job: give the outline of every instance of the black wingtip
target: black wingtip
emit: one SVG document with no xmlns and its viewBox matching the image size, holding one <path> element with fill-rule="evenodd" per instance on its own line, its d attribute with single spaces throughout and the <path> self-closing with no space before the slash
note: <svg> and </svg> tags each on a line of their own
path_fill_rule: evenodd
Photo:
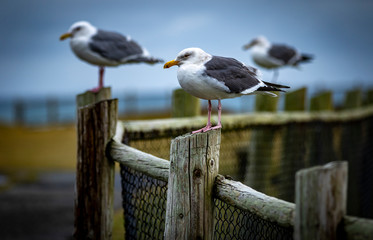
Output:
<svg viewBox="0 0 373 240">
<path fill-rule="evenodd" d="M 303 54 L 302 53 L 300 62 L 309 62 L 313 60 L 314 58 L 315 57 L 311 54 Z"/>
<path fill-rule="evenodd" d="M 268 86 L 281 89 L 282 88 L 291 88 L 289 86 L 277 84 L 272 83 L 264 81 L 261 81 L 264 83 Z"/>
</svg>

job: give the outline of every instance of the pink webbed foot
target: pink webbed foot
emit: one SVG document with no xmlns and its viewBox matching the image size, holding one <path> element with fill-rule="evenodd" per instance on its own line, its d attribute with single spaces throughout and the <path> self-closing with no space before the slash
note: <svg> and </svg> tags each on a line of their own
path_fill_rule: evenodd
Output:
<svg viewBox="0 0 373 240">
<path fill-rule="evenodd" d="M 222 125 L 218 125 L 216 126 L 212 127 L 208 130 L 213 130 L 222 128 Z"/>
<path fill-rule="evenodd" d="M 219 125 L 212 127 L 211 125 L 207 126 L 205 126 L 205 127 L 198 130 L 192 131 L 192 134 L 203 132 L 206 132 L 211 130 L 223 128 L 222 127 L 221 123 L 220 125 Z"/>
<path fill-rule="evenodd" d="M 209 131 L 211 129 L 211 125 L 208 125 L 198 130 L 192 131 L 192 134 L 203 132 Z"/>
</svg>

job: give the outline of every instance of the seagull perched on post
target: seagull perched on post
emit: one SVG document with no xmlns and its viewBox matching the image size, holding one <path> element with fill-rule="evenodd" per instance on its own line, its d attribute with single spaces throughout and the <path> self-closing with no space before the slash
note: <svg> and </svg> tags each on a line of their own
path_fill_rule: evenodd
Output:
<svg viewBox="0 0 373 240">
<path fill-rule="evenodd" d="M 274 76 L 273 81 L 277 80 L 278 75 L 278 71 L 277 69 L 283 66 L 298 66 L 298 64 L 308 62 L 312 60 L 313 56 L 309 54 L 300 53 L 299 51 L 292 47 L 282 44 L 272 44 L 263 36 L 259 36 L 251 41 L 251 42 L 243 46 L 244 50 L 251 49 L 252 58 L 255 63 L 260 66 L 269 69 L 274 69 Z"/>
<path fill-rule="evenodd" d="M 175 65 L 179 66 L 177 76 L 180 85 L 185 91 L 192 95 L 202 99 L 208 100 L 208 118 L 207 125 L 203 128 L 192 132 L 192 133 L 205 132 L 209 130 L 221 128 L 221 109 L 222 111 L 221 99 L 232 98 L 251 94 L 262 93 L 274 96 L 278 96 L 268 91 L 284 91 L 279 88 L 289 88 L 289 87 L 262 81 L 258 75 L 258 70 L 252 67 L 246 66 L 241 62 L 233 58 L 222 57 L 210 55 L 199 48 L 188 48 L 181 51 L 174 60 L 165 63 L 164 68 L 169 68 Z M 211 121 L 211 100 L 218 100 L 218 124 L 212 128 Z"/>
<path fill-rule="evenodd" d="M 131 63 L 146 63 L 151 64 L 163 62 L 163 60 L 152 57 L 147 50 L 134 41 L 129 36 L 124 36 L 118 33 L 98 29 L 86 21 L 80 21 L 73 24 L 68 31 L 68 32 L 60 36 L 60 40 L 64 40 L 71 37 L 70 46 L 72 50 L 78 58 L 91 64 L 99 66 L 99 83 L 97 88 L 91 90 L 95 92 L 99 91 L 103 86 L 104 66 L 116 66 Z"/>
</svg>

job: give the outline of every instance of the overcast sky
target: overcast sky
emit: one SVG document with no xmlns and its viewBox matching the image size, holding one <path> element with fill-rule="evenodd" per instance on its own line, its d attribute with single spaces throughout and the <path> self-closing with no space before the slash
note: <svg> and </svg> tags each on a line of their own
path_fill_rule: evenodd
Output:
<svg viewBox="0 0 373 240">
<path fill-rule="evenodd" d="M 152 54 L 167 61 L 175 58 L 179 51 L 188 47 L 200 47 L 210 54 L 233 57 L 249 65 L 255 66 L 248 52 L 242 51 L 242 46 L 258 35 L 265 35 L 271 41 L 295 46 L 303 52 L 312 54 L 316 57 L 312 63 L 303 65 L 300 70 L 289 68 L 280 70 L 279 82 L 295 88 L 306 86 L 315 89 L 331 89 L 335 88 L 339 91 L 354 87 L 373 87 L 372 71 L 373 65 L 373 1 L 366 0 L 348 1 L 325 0 L 303 1 L 250 1 L 246 0 L 220 1 L 123 1 L 90 1 L 10 0 L 0 2 L 0 98 L 60 95 L 73 95 L 97 86 L 98 68 L 77 59 L 70 49 L 68 41 L 60 42 L 58 38 L 76 21 L 85 20 L 102 29 L 117 31 L 125 35 L 129 35 Z M 162 64 L 150 66 L 143 64 L 107 68 L 105 75 L 105 85 L 111 85 L 114 91 L 162 92 L 179 87 L 176 75 L 176 67 L 164 70 Z M 271 81 L 272 72 L 262 69 L 264 80 Z"/>
</svg>

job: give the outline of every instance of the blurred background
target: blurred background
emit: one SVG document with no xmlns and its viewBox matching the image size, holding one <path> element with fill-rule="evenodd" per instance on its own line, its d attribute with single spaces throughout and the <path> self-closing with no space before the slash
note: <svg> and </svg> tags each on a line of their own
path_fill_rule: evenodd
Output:
<svg viewBox="0 0 373 240">
<path fill-rule="evenodd" d="M 336 104 L 346 90 L 358 88 L 363 90 L 373 87 L 371 68 L 373 64 L 373 33 L 371 29 L 373 22 L 373 2 L 368 0 L 348 1 L 262 1 L 177 1 L 78 1 L 15 0 L 0 2 L 0 151 L 0 225 L 11 222 L 15 227 L 0 230 L 1 239 L 24 239 L 27 232 L 27 239 L 67 239 L 71 235 L 73 222 L 72 218 L 76 140 L 74 123 L 75 119 L 75 95 L 97 86 L 98 68 L 77 59 L 70 49 L 68 41 L 60 42 L 59 38 L 75 21 L 85 20 L 102 29 L 115 31 L 130 36 L 154 56 L 168 61 L 175 58 L 182 49 L 189 47 L 199 47 L 211 54 L 235 58 L 251 66 L 255 66 L 248 51 L 243 51 L 242 46 L 258 35 L 265 35 L 271 42 L 293 45 L 302 52 L 314 55 L 312 63 L 302 65 L 299 69 L 287 68 L 280 69 L 278 83 L 287 85 L 294 89 L 306 86 L 310 95 L 323 90 L 333 90 Z M 179 87 L 176 75 L 177 68 L 164 70 L 161 64 L 150 66 L 142 64 L 106 68 L 104 85 L 112 87 L 113 97 L 119 98 L 119 112 L 122 118 L 141 118 L 170 117 L 171 91 Z M 254 96 L 245 97 L 223 101 L 225 113 L 250 112 L 253 108 Z M 261 68 L 264 81 L 271 81 L 273 72 Z M 30 225 L 18 228 L 24 223 L 17 213 L 21 213 Z M 38 220 L 44 223 L 41 232 Z"/>
</svg>

